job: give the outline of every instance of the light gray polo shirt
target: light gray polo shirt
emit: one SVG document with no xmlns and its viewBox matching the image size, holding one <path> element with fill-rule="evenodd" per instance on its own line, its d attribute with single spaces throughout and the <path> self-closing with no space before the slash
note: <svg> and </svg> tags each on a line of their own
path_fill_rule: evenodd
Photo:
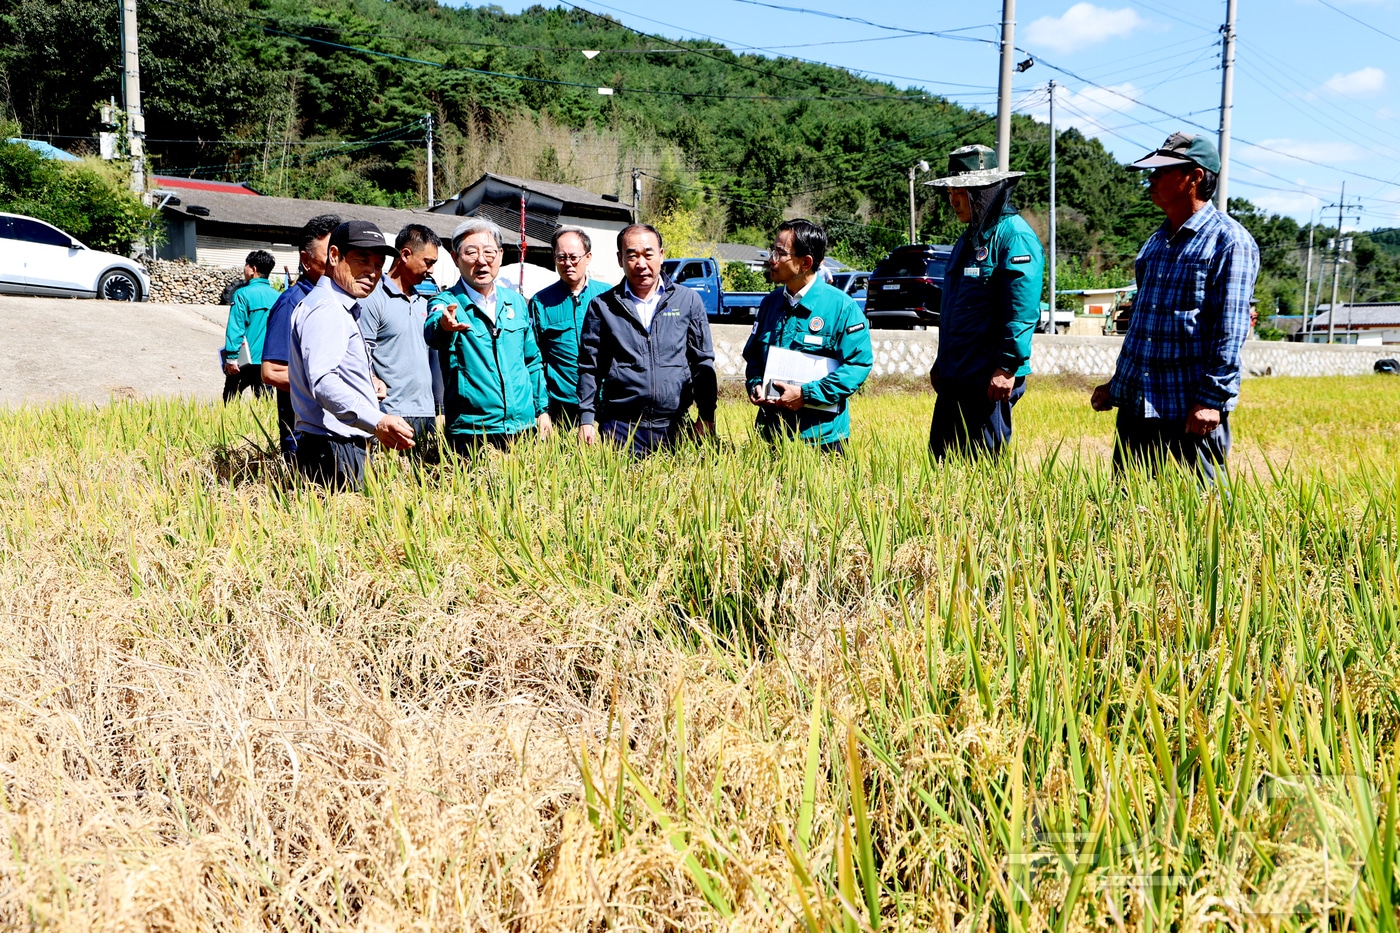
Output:
<svg viewBox="0 0 1400 933">
<path fill-rule="evenodd" d="M 325 274 L 292 313 L 289 370 L 291 394 L 298 432 L 354 438 L 372 436 L 381 414 L 372 381 L 367 346 L 356 322 L 360 310 L 356 300 Z"/>
<path fill-rule="evenodd" d="M 427 299 L 417 293 L 405 294 L 385 275 L 372 293 L 360 302 L 359 327 L 368 346 L 375 374 L 387 385 L 388 391 L 380 407 L 384 412 L 406 417 L 434 417 L 435 409 L 429 351 L 424 334 L 424 325 L 427 315 Z"/>
</svg>

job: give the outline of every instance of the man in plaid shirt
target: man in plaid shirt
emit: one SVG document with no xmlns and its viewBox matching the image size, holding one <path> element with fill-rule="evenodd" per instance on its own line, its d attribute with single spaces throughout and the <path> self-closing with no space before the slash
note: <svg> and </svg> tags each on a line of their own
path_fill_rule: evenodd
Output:
<svg viewBox="0 0 1400 933">
<path fill-rule="evenodd" d="M 1242 225 L 1211 205 L 1221 161 L 1214 143 L 1207 137 L 1175 133 L 1159 149 L 1127 167 L 1148 172 L 1150 199 L 1167 215 L 1164 223 L 1149 239 L 1136 259 L 1137 292 L 1129 328 L 1111 381 L 1095 388 L 1090 402 L 1097 412 L 1118 408 L 1114 465 L 1119 470 L 1130 460 L 1156 468 L 1168 455 L 1195 469 L 1212 484 L 1231 447 L 1229 413 L 1235 406 L 1240 386 L 1242 345 L 1250 330 L 1250 303 L 1260 264 L 1259 248 Z"/>
</svg>

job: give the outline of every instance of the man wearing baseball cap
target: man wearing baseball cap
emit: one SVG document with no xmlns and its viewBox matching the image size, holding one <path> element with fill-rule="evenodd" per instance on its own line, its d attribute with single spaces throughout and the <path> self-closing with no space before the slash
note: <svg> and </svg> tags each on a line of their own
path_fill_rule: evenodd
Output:
<svg viewBox="0 0 1400 933">
<path fill-rule="evenodd" d="M 289 373 L 297 436 L 296 459 L 301 473 L 318 484 L 358 490 L 362 484 L 369 439 L 373 437 L 394 450 L 413 447 L 413 430 L 401 416 L 381 413 L 366 344 L 358 325 L 360 301 L 372 293 L 382 275 L 385 258 L 396 252 L 373 223 L 350 220 L 337 226 L 329 237 L 326 272 L 292 313 Z"/>
<path fill-rule="evenodd" d="M 1163 146 L 1127 167 L 1148 172 L 1149 197 L 1167 215 L 1163 224 L 1149 239 L 1136 258 L 1137 293 L 1128 330 L 1111 380 L 1093 390 L 1091 404 L 1097 412 L 1118 408 L 1114 462 L 1116 470 L 1133 461 L 1155 471 L 1168 456 L 1193 469 L 1208 483 L 1213 483 L 1232 446 L 1228 415 L 1235 406 L 1240 386 L 1242 345 L 1250 330 L 1250 304 L 1260 264 L 1258 245 L 1242 225 L 1211 205 L 1221 161 L 1215 145 L 1207 136 L 1176 133 L 1167 139 Z"/>
<path fill-rule="evenodd" d="M 996 151 L 984 145 L 968 145 L 951 152 L 947 176 L 927 183 L 947 191 L 955 216 L 968 226 L 954 247 L 942 286 L 938 352 L 929 376 L 937 396 L 930 429 L 930 453 L 939 459 L 952 449 L 967 455 L 998 454 L 1012 435 L 1011 409 L 1025 392 L 1025 378 L 1030 372 L 1031 336 L 1039 319 L 1044 263 L 1040 240 L 1012 204 L 1012 194 L 1023 172 L 998 171 Z"/>
</svg>

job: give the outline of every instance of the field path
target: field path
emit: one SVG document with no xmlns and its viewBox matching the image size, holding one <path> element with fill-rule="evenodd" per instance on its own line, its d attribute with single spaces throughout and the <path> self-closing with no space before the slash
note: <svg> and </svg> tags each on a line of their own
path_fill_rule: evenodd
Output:
<svg viewBox="0 0 1400 933">
<path fill-rule="evenodd" d="M 216 355 L 222 343 L 227 307 L 0 296 L 0 406 L 43 403 L 69 398 L 102 404 L 113 398 L 131 399 L 161 396 L 193 396 L 218 399 L 224 381 Z"/>
</svg>

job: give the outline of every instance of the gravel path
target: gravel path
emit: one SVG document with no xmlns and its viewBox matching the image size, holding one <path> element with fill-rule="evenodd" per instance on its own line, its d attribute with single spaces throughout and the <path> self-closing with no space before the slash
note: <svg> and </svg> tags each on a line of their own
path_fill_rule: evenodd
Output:
<svg viewBox="0 0 1400 933">
<path fill-rule="evenodd" d="M 187 396 L 218 400 L 224 380 L 216 355 L 223 342 L 227 307 L 0 296 L 0 406 L 39 404 L 67 398 L 93 403 L 160 396 Z"/>
</svg>

